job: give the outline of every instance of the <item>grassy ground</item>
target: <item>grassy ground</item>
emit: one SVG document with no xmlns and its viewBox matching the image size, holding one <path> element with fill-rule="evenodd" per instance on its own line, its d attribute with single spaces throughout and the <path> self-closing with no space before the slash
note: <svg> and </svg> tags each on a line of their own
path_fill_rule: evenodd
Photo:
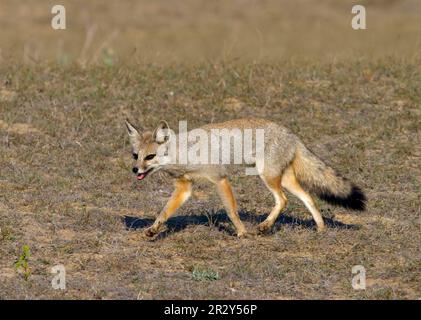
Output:
<svg viewBox="0 0 421 320">
<path fill-rule="evenodd" d="M 353 31 L 350 26 L 352 1 L 284 1 L 269 0 L 207 1 L 123 1 L 63 1 L 67 12 L 68 31 L 53 31 L 50 27 L 52 1 L 17 1 L 3 0 L 0 8 L 0 299 L 25 298 L 105 299 L 220 298 L 290 299 L 295 298 L 409 299 L 421 297 L 420 249 L 420 135 L 421 111 L 420 4 L 416 1 L 367 1 L 368 31 Z M 269 235 L 240 240 L 232 235 L 232 227 L 214 191 L 205 184 L 198 185 L 193 197 L 168 224 L 167 230 L 154 240 L 146 239 L 142 232 L 164 205 L 172 190 L 171 182 L 159 176 L 150 176 L 141 182 L 135 181 L 131 171 L 132 160 L 124 123 L 126 117 L 151 130 L 163 118 L 175 129 L 179 120 L 188 120 L 189 128 L 212 122 L 247 116 L 257 116 L 274 120 L 292 129 L 309 147 L 343 174 L 364 188 L 369 199 L 367 211 L 358 214 L 317 201 L 329 226 L 324 234 L 316 234 L 310 213 L 290 195 L 287 209 Z M 231 177 L 246 226 L 251 230 L 270 212 L 274 199 L 257 177 Z M 63 263 L 67 273 L 67 290 L 52 290 L 50 268 Z M 367 273 L 367 290 L 355 291 L 351 285 L 353 265 L 363 265 Z"/>
<path fill-rule="evenodd" d="M 205 65 L 191 66 L 81 69 L 77 68 L 5 68 L 1 74 L 1 90 L 0 197 L 0 298 L 208 298 L 417 298 L 420 294 L 419 215 L 420 211 L 419 194 L 420 67 L 416 63 L 388 60 L 376 63 L 313 65 L 294 64 L 264 65 Z M 178 119 L 188 119 L 190 126 L 247 115 L 257 115 L 279 121 L 293 130 L 319 154 L 366 190 L 369 200 L 367 212 L 356 214 L 319 202 L 330 227 L 325 234 L 316 234 L 310 216 L 300 203 L 293 199 L 270 235 L 241 240 L 230 235 L 230 225 L 215 194 L 203 185 L 199 185 L 195 197 L 169 222 L 168 230 L 154 241 L 144 238 L 142 228 L 149 225 L 171 192 L 171 183 L 153 175 L 139 184 L 130 173 L 131 158 L 123 120 L 127 115 L 151 129 L 162 117 L 175 127 Z M 233 177 L 232 181 L 248 228 L 253 228 L 271 210 L 272 198 L 260 181 L 253 177 L 241 178 Z M 67 290 L 61 292 L 51 289 L 51 266 L 62 263 L 67 269 Z M 367 291 L 354 291 L 351 286 L 351 267 L 360 264 L 367 269 Z M 21 253 L 23 244 L 30 247 L 28 280 L 12 267 Z"/>
</svg>

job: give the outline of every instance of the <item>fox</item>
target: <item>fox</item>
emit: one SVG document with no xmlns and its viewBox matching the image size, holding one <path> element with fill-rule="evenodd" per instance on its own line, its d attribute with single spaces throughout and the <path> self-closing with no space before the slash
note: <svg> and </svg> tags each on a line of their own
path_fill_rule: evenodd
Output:
<svg viewBox="0 0 421 320">
<path fill-rule="evenodd" d="M 257 233 L 265 233 L 271 229 L 280 214 L 285 208 L 287 204 L 286 191 L 299 199 L 311 214 L 319 233 L 325 230 L 325 224 L 321 214 L 314 201 L 312 194 L 331 204 L 358 211 L 365 211 L 367 198 L 362 189 L 343 176 L 313 153 L 292 131 L 277 123 L 269 120 L 258 118 L 245 118 L 216 123 L 212 123 L 199 127 L 207 133 L 217 129 L 264 130 L 264 152 L 255 153 L 254 164 L 261 169 L 257 173 L 274 198 L 275 204 L 265 220 L 257 226 Z M 143 180 L 158 171 L 162 171 L 168 174 L 174 182 L 175 189 L 167 203 L 151 226 L 145 229 L 145 236 L 150 237 L 157 235 L 164 224 L 191 195 L 194 183 L 202 179 L 209 181 L 216 186 L 217 192 L 239 238 L 249 235 L 239 216 L 237 203 L 229 179 L 229 169 L 230 165 L 221 163 L 215 164 L 180 163 L 171 158 L 171 154 L 159 152 L 163 148 L 169 148 L 170 140 L 179 138 L 178 134 L 172 133 L 167 122 L 162 119 L 153 131 L 142 130 L 126 119 L 125 124 L 129 138 L 134 163 L 132 170 L 138 180 Z M 193 147 L 189 144 L 187 148 Z"/>
</svg>

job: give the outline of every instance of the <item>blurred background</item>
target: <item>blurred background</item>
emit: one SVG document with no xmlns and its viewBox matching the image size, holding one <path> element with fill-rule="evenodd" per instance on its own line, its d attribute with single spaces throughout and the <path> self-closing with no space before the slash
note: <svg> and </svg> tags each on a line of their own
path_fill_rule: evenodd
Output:
<svg viewBox="0 0 421 320">
<path fill-rule="evenodd" d="M 32 0 L 1 0 L 0 5 L 0 62 L 4 63 L 20 61 L 31 64 L 46 62 L 93 64 L 98 63 L 109 64 L 139 62 L 171 63 L 178 62 L 185 63 L 205 61 L 238 60 L 262 62 L 270 62 L 292 58 L 315 59 L 332 61 L 353 58 L 379 58 L 392 55 L 407 58 L 418 56 L 421 48 L 421 0 L 368 0 L 364 1 L 332 0 L 177 0 L 127 0 L 123 1 L 111 0 L 64 0 L 60 1 Z M 355 3 L 365 5 L 367 12 L 367 30 L 355 30 L 351 29 L 352 7 Z M 56 3 L 66 7 L 67 30 L 52 30 L 51 25 L 51 9 Z"/>
</svg>

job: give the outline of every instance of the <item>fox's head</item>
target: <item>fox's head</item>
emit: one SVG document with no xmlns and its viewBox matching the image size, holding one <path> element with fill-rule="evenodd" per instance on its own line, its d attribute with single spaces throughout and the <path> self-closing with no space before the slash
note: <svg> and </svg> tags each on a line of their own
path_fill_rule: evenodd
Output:
<svg viewBox="0 0 421 320">
<path fill-rule="evenodd" d="M 132 171 L 136 175 L 138 180 L 143 180 L 148 175 L 158 170 L 167 163 L 167 157 L 165 156 L 163 151 L 170 140 L 171 133 L 167 122 L 161 121 L 156 129 L 152 133 L 151 131 L 141 132 L 126 119 L 126 125 L 132 150 L 132 154 L 134 161 L 134 165 Z"/>
</svg>

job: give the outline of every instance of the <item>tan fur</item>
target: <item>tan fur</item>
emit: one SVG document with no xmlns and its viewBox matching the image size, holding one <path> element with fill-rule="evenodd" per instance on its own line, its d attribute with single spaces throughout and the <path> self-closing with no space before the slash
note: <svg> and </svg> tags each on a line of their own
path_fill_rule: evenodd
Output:
<svg viewBox="0 0 421 320">
<path fill-rule="evenodd" d="M 300 199 L 311 213 L 317 225 L 318 231 L 323 231 L 325 227 L 324 224 L 323 219 L 312 198 L 300 185 L 294 172 L 293 167 L 289 166 L 285 171 L 283 176 L 281 185 L 287 190 Z"/>
<path fill-rule="evenodd" d="M 271 191 L 275 199 L 275 205 L 271 212 L 265 221 L 259 224 L 258 229 L 260 232 L 264 232 L 268 230 L 272 227 L 276 220 L 279 215 L 285 207 L 287 203 L 287 199 L 281 187 L 282 177 L 279 175 L 275 177 L 266 176 L 262 175 L 261 177 L 270 191 Z"/>
<path fill-rule="evenodd" d="M 334 197 L 346 198 L 352 194 L 353 187 L 351 183 L 340 176 L 305 147 L 298 137 L 282 126 L 273 122 L 262 119 L 249 118 L 210 124 L 200 127 L 208 132 L 213 129 L 264 129 L 265 135 L 264 139 L 265 153 L 256 155 L 256 164 L 264 163 L 264 168 L 260 175 L 266 186 L 273 194 L 275 201 L 275 205 L 265 221 L 258 226 L 258 230 L 263 232 L 271 228 L 286 205 L 287 199 L 283 191 L 285 189 L 300 199 L 311 213 L 320 232 L 325 228 L 323 219 L 308 191 L 312 191 L 319 195 L 324 194 Z M 169 127 L 166 122 L 161 122 L 154 132 L 147 132 L 141 133 L 130 123 L 126 122 L 132 148 L 132 152 L 138 154 L 138 159 L 134 163 L 142 173 L 160 171 L 165 172 L 176 180 L 174 193 L 152 226 L 145 231 L 148 236 L 152 236 L 158 232 L 161 225 L 189 198 L 193 182 L 201 177 L 214 183 L 230 218 L 237 230 L 237 235 L 241 237 L 246 234 L 246 230 L 238 215 L 237 204 L 227 177 L 229 166 L 223 165 L 168 164 L 158 157 L 148 161 L 144 158 L 150 154 L 155 154 L 159 146 L 168 142 L 171 137 L 164 134 L 159 130 Z"/>
<path fill-rule="evenodd" d="M 184 179 L 177 179 L 175 182 L 175 189 L 172 195 L 167 204 L 156 220 L 152 226 L 148 228 L 145 232 L 147 236 L 152 236 L 157 233 L 161 225 L 167 221 L 186 200 L 190 197 L 191 193 L 191 188 L 192 184 L 191 181 Z"/>
<path fill-rule="evenodd" d="M 292 164 L 295 174 L 300 182 L 310 190 L 316 192 L 326 190 L 340 196 L 347 196 L 351 191 L 352 187 L 351 183 L 340 176 L 335 170 L 328 166 L 317 157 L 303 145 L 299 145 L 297 149 L 295 157 Z"/>
</svg>

